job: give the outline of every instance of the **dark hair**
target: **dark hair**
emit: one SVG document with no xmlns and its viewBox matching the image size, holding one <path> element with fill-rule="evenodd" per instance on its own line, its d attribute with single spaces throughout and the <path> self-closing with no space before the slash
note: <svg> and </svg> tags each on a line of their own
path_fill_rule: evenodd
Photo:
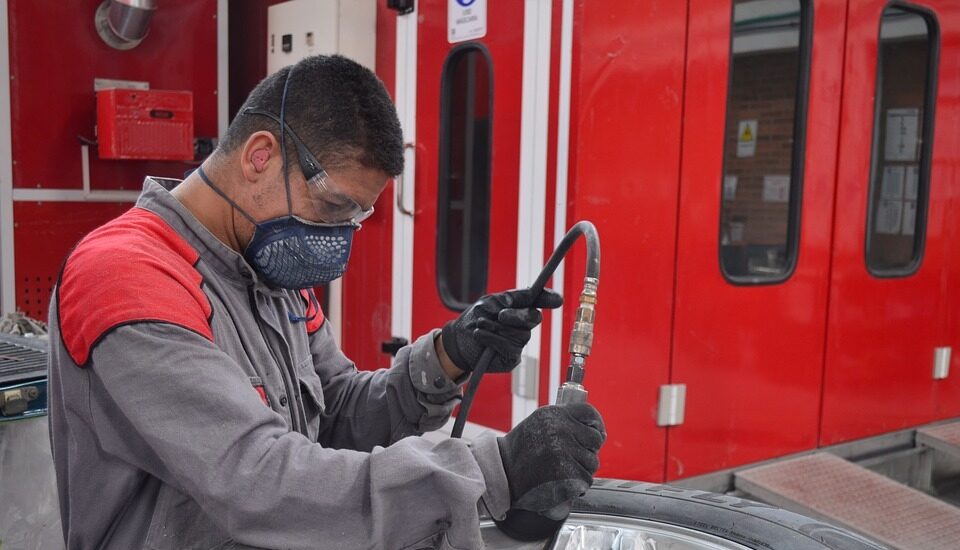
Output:
<svg viewBox="0 0 960 550">
<path fill-rule="evenodd" d="M 254 132 L 267 130 L 280 139 L 280 126 L 268 117 L 243 113 L 248 109 L 267 111 L 279 116 L 283 89 L 289 71 L 293 71 L 288 86 L 284 119 L 325 168 L 340 166 L 350 162 L 357 162 L 366 167 L 382 170 L 392 177 L 403 171 L 403 137 L 394 105 L 382 83 L 373 72 L 346 57 L 318 55 L 306 58 L 295 65 L 278 71 L 261 81 L 249 95 L 225 133 L 220 145 L 221 151 L 229 153 L 241 147 Z M 296 149 L 288 136 L 286 142 L 288 159 L 295 167 Z"/>
</svg>

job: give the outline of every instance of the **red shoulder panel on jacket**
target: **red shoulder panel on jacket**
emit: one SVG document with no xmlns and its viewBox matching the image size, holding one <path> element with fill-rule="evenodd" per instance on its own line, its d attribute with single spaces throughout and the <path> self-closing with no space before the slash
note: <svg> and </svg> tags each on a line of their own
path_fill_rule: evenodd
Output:
<svg viewBox="0 0 960 550">
<path fill-rule="evenodd" d="M 302 289 L 299 293 L 306 303 L 306 310 L 305 315 L 307 319 L 305 323 L 308 334 L 312 334 L 318 330 L 323 324 L 325 317 L 314 292 L 312 289 Z"/>
<path fill-rule="evenodd" d="M 147 210 L 136 207 L 92 232 L 79 243 L 66 262 L 57 288 L 60 331 L 66 349 L 76 364 L 82 366 L 87 363 L 92 349 L 103 336 L 119 326 L 140 322 L 164 322 L 184 327 L 212 341 L 213 337 L 209 322 L 211 307 L 201 288 L 202 276 L 194 267 L 200 255 L 171 227 L 159 216 Z"/>
</svg>

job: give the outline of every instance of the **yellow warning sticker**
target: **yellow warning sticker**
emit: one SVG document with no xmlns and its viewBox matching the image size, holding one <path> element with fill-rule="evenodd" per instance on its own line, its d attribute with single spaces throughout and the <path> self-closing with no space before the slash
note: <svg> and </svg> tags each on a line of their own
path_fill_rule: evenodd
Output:
<svg viewBox="0 0 960 550">
<path fill-rule="evenodd" d="M 741 120 L 738 125 L 737 157 L 754 157 L 756 150 L 757 128 L 758 123 L 757 120 Z"/>
</svg>

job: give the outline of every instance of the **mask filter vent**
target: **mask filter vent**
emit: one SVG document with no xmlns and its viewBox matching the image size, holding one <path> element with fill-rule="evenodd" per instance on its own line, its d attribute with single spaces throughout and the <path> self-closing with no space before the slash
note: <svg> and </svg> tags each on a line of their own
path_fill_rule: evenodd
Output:
<svg viewBox="0 0 960 550">
<path fill-rule="evenodd" d="M 340 226 L 315 226 L 291 217 L 285 217 L 259 224 L 249 247 L 247 261 L 254 265 L 267 284 L 275 287 L 291 289 L 304 289 L 326 284 L 342 276 L 347 266 L 355 227 L 350 225 Z"/>
</svg>

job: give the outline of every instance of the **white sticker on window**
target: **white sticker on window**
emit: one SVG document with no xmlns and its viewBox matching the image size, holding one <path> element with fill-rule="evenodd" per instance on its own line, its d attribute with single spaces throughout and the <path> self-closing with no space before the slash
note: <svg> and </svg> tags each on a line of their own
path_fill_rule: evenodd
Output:
<svg viewBox="0 0 960 550">
<path fill-rule="evenodd" d="M 781 203 L 785 203 L 789 202 L 790 188 L 790 175 L 765 175 L 763 179 L 762 199 L 764 202 Z"/>
<path fill-rule="evenodd" d="M 881 199 L 876 212 L 876 227 L 875 232 L 879 234 L 899 234 L 901 230 L 903 211 L 903 202 L 899 200 L 887 200 Z"/>
<path fill-rule="evenodd" d="M 918 148 L 919 108 L 897 108 L 887 110 L 886 119 L 885 153 L 884 159 L 890 161 L 912 161 L 917 159 Z"/>
<path fill-rule="evenodd" d="M 448 0 L 448 43 L 455 43 L 480 38 L 486 35 L 487 29 L 487 0 Z"/>
<path fill-rule="evenodd" d="M 886 165 L 884 169 L 881 185 L 881 199 L 902 199 L 904 194 L 904 187 L 905 167 L 902 165 Z"/>
<path fill-rule="evenodd" d="M 914 235 L 916 223 L 916 203 L 912 201 L 906 201 L 904 204 L 902 228 L 902 235 Z"/>
<path fill-rule="evenodd" d="M 917 164 L 906 166 L 905 179 L 905 198 L 911 200 L 917 200 L 918 196 L 919 180 L 919 168 Z"/>
<path fill-rule="evenodd" d="M 734 175 L 729 175 L 724 177 L 723 184 L 723 199 L 730 201 L 736 200 L 738 181 L 738 176 Z"/>
</svg>

